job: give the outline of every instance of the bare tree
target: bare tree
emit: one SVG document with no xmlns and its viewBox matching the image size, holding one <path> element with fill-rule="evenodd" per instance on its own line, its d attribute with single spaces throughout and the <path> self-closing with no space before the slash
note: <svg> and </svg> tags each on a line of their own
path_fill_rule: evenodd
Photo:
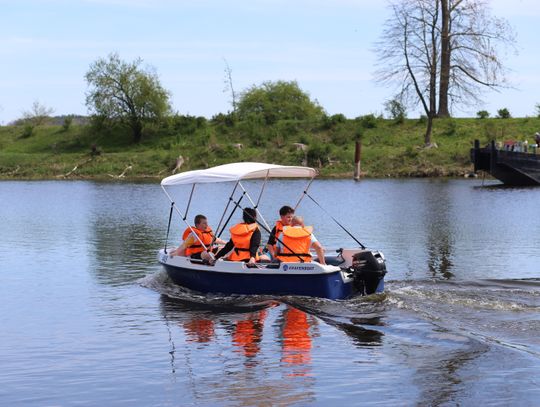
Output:
<svg viewBox="0 0 540 407">
<path fill-rule="evenodd" d="M 431 136 L 433 121 L 436 117 L 448 117 L 451 104 L 467 104 L 479 102 L 482 90 L 488 88 L 495 89 L 506 85 L 504 65 L 497 52 L 497 48 L 511 46 L 515 43 L 514 33 L 505 20 L 492 17 L 486 1 L 482 0 L 396 0 L 390 3 L 392 15 L 386 22 L 384 30 L 377 45 L 378 61 L 379 65 L 376 74 L 376 79 L 387 85 L 397 85 L 398 91 L 397 98 L 406 104 L 413 105 L 420 103 L 428 119 L 424 139 L 426 145 L 431 145 Z"/>
<path fill-rule="evenodd" d="M 438 117 L 450 117 L 449 107 L 450 103 L 460 104 L 479 103 L 482 90 L 488 88 L 496 89 L 506 85 L 506 70 L 503 63 L 504 57 L 499 53 L 510 48 L 515 44 L 516 37 L 513 30 L 505 19 L 495 17 L 490 14 L 489 2 L 484 0 L 440 0 L 441 18 L 441 55 Z"/>
<path fill-rule="evenodd" d="M 232 70 L 229 65 L 226 59 L 224 58 L 223 58 L 225 65 L 225 80 L 224 78 L 225 85 L 224 92 L 230 91 L 231 95 L 231 103 L 233 108 L 233 112 L 236 112 L 237 104 L 237 99 L 235 91 L 233 85 L 232 74 Z"/>
<path fill-rule="evenodd" d="M 54 112 L 54 109 L 42 104 L 36 99 L 29 110 L 23 111 L 22 116 L 22 121 L 30 124 L 35 126 L 39 126 L 45 124 L 49 121 L 50 117 Z"/>
<path fill-rule="evenodd" d="M 433 5 L 433 0 L 407 0 L 392 5 L 393 16 L 387 20 L 385 28 L 378 46 L 379 68 L 376 74 L 378 80 L 385 84 L 393 85 L 395 83 L 399 84 L 398 93 L 395 99 L 405 104 L 413 104 L 420 103 L 427 117 L 427 127 L 424 139 L 426 145 L 430 146 L 433 120 L 436 114 L 436 91 L 439 54 L 440 35 L 437 29 L 439 17 L 438 1 L 435 1 L 435 8 L 429 6 Z"/>
</svg>

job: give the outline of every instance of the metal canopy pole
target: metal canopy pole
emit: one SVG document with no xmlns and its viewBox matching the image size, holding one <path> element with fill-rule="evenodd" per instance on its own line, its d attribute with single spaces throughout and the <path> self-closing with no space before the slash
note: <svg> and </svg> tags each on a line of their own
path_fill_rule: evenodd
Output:
<svg viewBox="0 0 540 407">
<path fill-rule="evenodd" d="M 270 170 L 267 170 L 267 174 L 264 181 L 263 185 L 260 192 L 259 197 L 255 206 L 255 208 L 258 208 L 259 204 L 266 186 L 268 179 Z"/>
<path fill-rule="evenodd" d="M 313 176 L 308 183 L 306 187 L 300 197 L 294 208 L 295 212 L 296 210 L 306 194 L 310 187 L 315 177 L 316 176 Z"/>
<path fill-rule="evenodd" d="M 164 186 L 161 186 L 164 192 L 172 204 L 172 205 L 176 211 L 180 216 L 181 217 L 183 222 L 186 224 L 193 234 L 201 244 L 204 249 L 204 250 L 208 251 L 208 247 L 204 244 L 192 227 L 187 221 L 186 223 L 186 218 L 181 212 L 175 204 L 174 206 L 174 202 L 173 200 L 166 190 Z"/>
<path fill-rule="evenodd" d="M 231 202 L 235 192 L 238 185 L 238 180 L 235 184 L 225 208 L 223 212 L 220 220 L 216 229 L 216 233 L 215 233 L 213 238 L 212 243 L 215 242 L 216 238 L 218 237 L 217 233 L 218 233 L 226 213 Z"/>
<path fill-rule="evenodd" d="M 189 199 L 187 205 L 185 213 L 185 217 L 187 218 L 187 216 L 189 209 L 192 198 L 194 192 L 195 186 L 196 184 L 194 183 L 192 187 L 192 188 Z M 184 219 L 185 221 L 185 218 Z"/>
<path fill-rule="evenodd" d="M 256 204 L 253 201 L 249 194 L 245 189 L 241 182 L 239 180 L 239 184 L 242 189 L 246 195 L 256 211 L 260 216 L 266 227 L 266 228 L 270 229 L 270 228 L 267 223 L 262 214 L 258 209 Z"/>
</svg>

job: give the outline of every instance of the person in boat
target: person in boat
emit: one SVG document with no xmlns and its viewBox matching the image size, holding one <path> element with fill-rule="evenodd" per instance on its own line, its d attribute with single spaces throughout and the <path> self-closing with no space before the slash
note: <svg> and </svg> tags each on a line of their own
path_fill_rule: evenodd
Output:
<svg viewBox="0 0 540 407">
<path fill-rule="evenodd" d="M 286 205 L 281 207 L 279 211 L 280 219 L 276 221 L 275 225 L 271 232 L 265 249 L 265 253 L 269 253 L 272 259 L 276 257 L 276 245 L 277 239 L 279 239 L 282 233 L 284 226 L 290 226 L 295 210 L 291 207 Z"/>
<path fill-rule="evenodd" d="M 261 240 L 261 233 L 256 221 L 257 213 L 255 209 L 251 208 L 244 208 L 243 213 L 243 222 L 237 224 L 230 228 L 231 238 L 220 251 L 216 254 L 215 259 L 210 263 L 213 264 L 218 259 L 228 255 L 226 260 L 233 261 L 243 261 L 253 266 L 259 259 L 258 251 Z"/>
<path fill-rule="evenodd" d="M 280 241 L 277 241 L 276 247 L 277 249 L 276 258 L 283 262 L 299 262 L 300 258 L 305 262 L 312 262 L 312 257 L 310 253 L 310 248 L 314 249 L 318 257 L 317 261 L 321 264 L 325 265 L 324 249 L 314 235 L 312 227 L 304 225 L 303 217 L 295 215 L 291 221 L 291 226 L 284 226 Z"/>
<path fill-rule="evenodd" d="M 215 237 L 211 228 L 209 227 L 207 218 L 203 215 L 195 215 L 194 226 L 186 228 L 183 234 L 183 242 L 179 247 L 170 253 L 170 257 L 179 256 L 191 257 L 193 259 L 200 259 L 208 261 L 211 259 L 210 253 L 205 249 L 201 243 L 202 242 L 207 249 L 214 243 L 221 244 L 226 244 L 223 240 Z"/>
</svg>

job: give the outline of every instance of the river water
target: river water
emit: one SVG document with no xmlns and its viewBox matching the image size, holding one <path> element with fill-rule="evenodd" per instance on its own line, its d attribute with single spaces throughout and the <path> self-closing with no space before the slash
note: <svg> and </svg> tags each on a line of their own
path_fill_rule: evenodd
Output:
<svg viewBox="0 0 540 407">
<path fill-rule="evenodd" d="M 368 247 L 383 251 L 387 259 L 386 294 L 342 301 L 301 298 L 246 297 L 226 298 L 190 293 L 172 284 L 156 262 L 156 250 L 164 245 L 170 204 L 158 185 L 84 182 L 0 182 L 0 405 L 49 406 L 146 406 L 403 405 L 407 406 L 500 405 L 535 406 L 540 398 L 540 188 L 505 189 L 477 180 L 322 180 L 312 183 L 312 196 Z M 355 244 L 312 202 L 304 198 L 299 209 L 327 250 Z M 207 214 L 212 225 L 218 224 L 230 185 L 215 185 L 198 188 L 188 218 L 199 212 Z M 282 204 L 297 203 L 304 181 L 279 181 L 266 188 L 262 212 L 270 223 Z M 175 215 L 169 242 L 177 243 L 184 227 Z M 175 199 L 184 210 L 189 191 L 178 190 Z M 257 191 L 261 184 L 247 183 L 247 190 Z"/>
</svg>

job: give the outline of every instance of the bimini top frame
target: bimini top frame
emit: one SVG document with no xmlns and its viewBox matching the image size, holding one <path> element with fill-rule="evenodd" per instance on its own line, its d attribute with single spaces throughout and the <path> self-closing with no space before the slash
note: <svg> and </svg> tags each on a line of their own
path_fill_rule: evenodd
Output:
<svg viewBox="0 0 540 407">
<path fill-rule="evenodd" d="M 266 221 L 258 209 L 258 205 L 260 201 L 266 185 L 268 178 L 309 178 L 310 180 L 295 206 L 295 209 L 299 205 L 314 178 L 318 174 L 316 170 L 310 167 L 294 166 L 285 166 L 265 163 L 245 162 L 241 162 L 222 165 L 202 170 L 197 170 L 189 171 L 177 174 L 164 178 L 161 182 L 162 188 L 171 202 L 171 210 L 167 235 L 167 240 L 169 232 L 173 207 L 177 211 L 186 225 L 193 231 L 191 225 L 186 221 L 189 208 L 196 184 L 224 182 L 235 182 L 235 184 L 216 231 L 218 232 L 231 202 L 234 204 L 232 211 L 222 230 L 217 236 L 220 235 L 234 212 L 245 195 L 247 197 L 268 229 L 271 229 Z M 167 192 L 165 187 L 174 186 L 179 185 L 192 185 L 192 187 L 186 210 L 184 214 L 181 213 L 171 197 Z M 241 181 L 247 179 L 263 179 L 265 180 L 256 203 L 242 185 Z M 233 199 L 238 186 L 243 191 L 238 199 Z M 207 249 L 203 242 L 199 240 L 202 246 Z"/>
<path fill-rule="evenodd" d="M 317 175 L 317 171 L 313 168 L 298 166 L 285 166 L 272 164 L 249 162 L 241 162 L 222 165 L 202 170 L 196 170 L 181 173 L 164 178 L 161 182 L 161 186 L 167 186 L 189 184 L 207 183 L 239 181 L 246 179 L 285 178 L 312 178 Z"/>
</svg>

